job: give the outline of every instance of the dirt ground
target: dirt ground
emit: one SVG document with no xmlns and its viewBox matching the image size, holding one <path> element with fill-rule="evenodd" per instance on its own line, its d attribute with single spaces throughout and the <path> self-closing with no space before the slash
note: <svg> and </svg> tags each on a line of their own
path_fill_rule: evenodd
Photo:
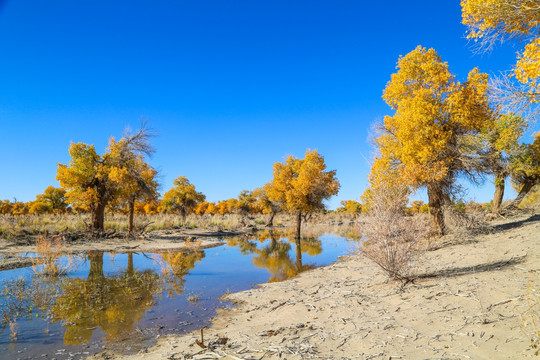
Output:
<svg viewBox="0 0 540 360">
<path fill-rule="evenodd" d="M 416 263 L 417 280 L 402 287 L 399 283 L 388 281 L 380 269 L 360 255 L 348 256 L 332 265 L 306 272 L 288 281 L 264 284 L 260 288 L 227 295 L 227 299 L 238 303 L 237 307 L 219 312 L 210 328 L 204 330 L 204 350 L 196 343 L 202 341 L 200 332 L 159 337 L 156 345 L 137 354 L 128 356 L 107 351 L 96 355 L 92 359 L 306 359 L 519 359 L 536 358 L 531 347 L 533 328 L 527 320 L 531 309 L 539 313 L 540 285 L 540 215 L 537 211 L 509 219 L 503 219 L 492 224 L 489 233 L 475 235 L 468 233 L 441 238 L 436 246 L 440 249 L 426 252 Z"/>
</svg>

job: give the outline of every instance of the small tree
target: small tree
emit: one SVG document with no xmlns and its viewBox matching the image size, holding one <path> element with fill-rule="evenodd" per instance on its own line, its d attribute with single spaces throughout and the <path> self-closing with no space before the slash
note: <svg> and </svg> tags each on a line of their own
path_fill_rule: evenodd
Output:
<svg viewBox="0 0 540 360">
<path fill-rule="evenodd" d="M 36 202 L 42 203 L 46 205 L 48 209 L 46 212 L 62 213 L 66 211 L 67 206 L 66 199 L 66 191 L 62 188 L 56 188 L 52 186 L 48 186 L 45 190 L 44 193 L 36 196 Z"/>
<path fill-rule="evenodd" d="M 270 200 L 281 203 L 286 210 L 296 215 L 296 238 L 300 240 L 302 215 L 310 213 L 317 210 L 324 209 L 323 201 L 338 193 L 340 185 L 335 176 L 336 170 L 327 171 L 323 156 L 319 154 L 316 150 L 311 151 L 307 150 L 304 159 L 298 159 L 292 156 L 288 156 L 285 163 L 278 162 L 274 164 L 274 168 L 273 179 L 268 189 L 268 196 Z"/>
<path fill-rule="evenodd" d="M 532 144 L 522 144 L 519 151 L 518 151 L 511 157 L 510 164 L 511 173 L 513 184 L 519 191 L 518 195 L 511 205 L 511 207 L 517 207 L 531 190 L 532 190 L 534 186 L 540 184 L 540 133 L 536 133 L 534 141 Z"/>
<path fill-rule="evenodd" d="M 194 185 L 190 183 L 188 179 L 184 176 L 180 176 L 173 181 L 174 187 L 165 193 L 163 197 L 163 204 L 167 210 L 173 212 L 178 211 L 180 214 L 184 223 L 188 214 L 194 210 L 198 203 L 203 202 L 206 198 L 204 194 L 197 192 Z"/>
<path fill-rule="evenodd" d="M 340 213 L 346 213 L 355 216 L 361 213 L 362 211 L 362 206 L 360 202 L 353 200 L 344 200 L 339 203 L 343 205 L 335 210 Z"/>
<path fill-rule="evenodd" d="M 66 194 L 68 202 L 76 207 L 87 207 L 91 213 L 92 219 L 92 228 L 99 231 L 103 231 L 105 207 L 114 196 L 113 188 L 108 178 L 108 166 L 103 160 L 101 156 L 96 153 L 94 145 L 89 145 L 82 143 L 72 143 L 69 148 L 71 159 L 69 165 L 58 164 L 58 169 L 56 178 L 60 183 L 63 188 L 67 190 Z"/>
<path fill-rule="evenodd" d="M 134 148 L 134 140 L 139 136 L 128 133 L 118 142 L 113 139 L 110 140 L 109 153 L 110 170 L 109 173 L 110 180 L 117 186 L 117 192 L 115 202 L 121 204 L 127 204 L 128 208 L 128 235 L 133 234 L 135 206 L 137 201 L 151 201 L 156 199 L 158 195 L 157 189 L 159 185 L 156 180 L 157 171 L 146 162 L 143 153 L 149 155 L 154 151 L 150 144 L 138 144 L 138 146 L 145 145 L 144 149 L 140 148 L 138 149 Z"/>
<path fill-rule="evenodd" d="M 492 173 L 494 177 L 495 191 L 492 206 L 492 211 L 495 215 L 499 213 L 503 198 L 505 189 L 505 180 L 509 173 L 509 159 L 515 152 L 519 150 L 519 140 L 527 126 L 525 120 L 520 116 L 513 114 L 503 114 L 488 122 L 484 128 L 480 131 L 479 136 L 475 138 L 482 142 L 479 152 L 483 153 L 486 163 L 486 171 Z"/>
<path fill-rule="evenodd" d="M 201 201 L 203 202 L 198 203 L 194 210 L 195 214 L 202 216 L 202 215 L 206 214 L 210 203 L 206 201 Z"/>
<path fill-rule="evenodd" d="M 280 202 L 273 201 L 269 198 L 268 193 L 271 183 L 266 183 L 263 187 L 257 188 L 253 190 L 252 194 L 255 200 L 254 205 L 255 209 L 263 214 L 268 214 L 268 218 L 266 222 L 266 227 L 272 227 L 275 216 L 277 214 L 282 210 L 282 206 Z"/>
</svg>

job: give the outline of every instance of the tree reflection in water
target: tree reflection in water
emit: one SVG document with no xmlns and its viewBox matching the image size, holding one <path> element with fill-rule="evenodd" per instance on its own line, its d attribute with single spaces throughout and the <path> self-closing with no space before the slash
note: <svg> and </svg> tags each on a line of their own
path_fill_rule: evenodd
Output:
<svg viewBox="0 0 540 360">
<path fill-rule="evenodd" d="M 172 252 L 163 252 L 159 254 L 159 257 L 155 258 L 161 267 L 162 278 L 161 276 L 162 291 L 166 291 L 168 296 L 172 298 L 183 293 L 184 289 L 185 277 L 195 266 L 199 262 L 205 257 L 205 253 L 197 248 L 193 250 Z"/>
<path fill-rule="evenodd" d="M 111 277 L 105 277 L 103 269 L 103 259 L 104 253 L 95 251 L 88 254 L 90 269 L 87 279 L 79 278 L 66 278 L 60 284 L 60 294 L 51 310 L 53 323 L 61 321 L 66 328 L 64 336 L 64 345 L 77 345 L 89 341 L 94 331 L 99 327 L 106 335 L 107 341 L 112 342 L 125 339 L 134 334 L 135 326 L 141 319 L 143 315 L 155 305 L 155 295 L 160 294 L 164 291 L 171 295 L 183 293 L 184 278 L 204 256 L 204 252 L 200 251 L 162 253 L 159 258 L 162 265 L 162 276 L 150 270 L 139 271 L 134 268 L 133 261 L 133 253 L 128 253 L 128 262 L 125 271 Z"/>
<path fill-rule="evenodd" d="M 64 345 L 77 345 L 89 341 L 95 329 L 100 328 L 106 335 L 107 341 L 116 341 L 134 332 L 136 322 L 141 320 L 142 315 L 154 305 L 154 295 L 159 292 L 159 275 L 150 271 L 138 271 L 133 268 L 132 253 L 128 254 L 128 266 L 125 271 L 112 277 L 105 277 L 103 270 L 103 252 L 93 251 L 88 254 L 90 269 L 87 279 L 79 278 L 66 278 L 60 284 L 60 294 L 51 310 L 53 322 L 62 322 L 65 327 L 64 340 Z"/>
<path fill-rule="evenodd" d="M 228 246 L 237 246 L 240 250 L 242 254 L 254 254 L 252 261 L 256 267 L 267 269 L 271 276 L 268 282 L 282 281 L 314 267 L 313 265 L 307 265 L 302 263 L 302 252 L 312 256 L 322 253 L 322 245 L 320 240 L 313 238 L 305 238 L 294 240 L 288 240 L 294 238 L 294 233 L 271 230 L 257 233 L 248 239 L 236 238 L 227 241 Z M 295 259 L 290 254 L 291 246 L 294 242 L 295 248 Z M 262 247 L 257 247 L 257 242 L 264 244 L 267 240 L 271 240 L 268 244 Z"/>
</svg>

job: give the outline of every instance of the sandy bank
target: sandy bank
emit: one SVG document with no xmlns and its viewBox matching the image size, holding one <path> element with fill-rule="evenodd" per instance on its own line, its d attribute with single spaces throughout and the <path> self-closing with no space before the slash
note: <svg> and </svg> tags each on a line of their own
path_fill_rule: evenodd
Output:
<svg viewBox="0 0 540 360">
<path fill-rule="evenodd" d="M 133 239 L 129 239 L 124 237 L 117 237 L 101 239 L 82 239 L 73 241 L 66 238 L 66 249 L 72 252 L 97 251 L 114 252 L 140 251 L 145 252 L 157 251 L 180 250 L 186 247 L 190 247 L 196 244 L 203 249 L 221 245 L 223 242 L 216 239 L 224 237 L 233 236 L 255 232 L 256 228 L 247 228 L 236 231 L 219 231 L 203 229 L 188 229 L 166 230 L 154 231 L 149 233 L 145 233 L 143 237 Z M 13 240 L 3 239 L 0 242 L 0 254 L 7 254 L 35 252 L 35 238 L 33 237 L 24 240 L 18 239 Z M 64 235 L 59 235 L 61 239 Z"/>
<path fill-rule="evenodd" d="M 529 347 L 530 339 L 522 329 L 523 321 L 521 315 L 528 307 L 527 285 L 530 280 L 533 289 L 540 290 L 540 214 L 530 214 L 495 224 L 490 234 L 443 238 L 444 247 L 427 253 L 417 263 L 417 272 L 422 278 L 402 288 L 396 282 L 389 282 L 376 266 L 360 256 L 350 256 L 330 266 L 306 272 L 293 279 L 279 283 L 266 284 L 256 289 L 228 295 L 227 299 L 240 303 L 236 308 L 221 311 L 214 320 L 212 327 L 204 331 L 204 342 L 210 348 L 203 350 L 195 343 L 200 337 L 200 332 L 184 335 L 172 335 L 159 338 L 157 345 L 135 355 L 127 356 L 106 352 L 96 355 L 95 359 L 210 359 L 214 358 L 231 359 L 427 359 L 522 359 L 536 357 Z"/>
</svg>

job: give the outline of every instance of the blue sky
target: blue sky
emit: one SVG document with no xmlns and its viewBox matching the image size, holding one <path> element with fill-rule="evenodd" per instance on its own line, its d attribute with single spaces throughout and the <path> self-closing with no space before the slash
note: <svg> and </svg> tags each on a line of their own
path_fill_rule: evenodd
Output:
<svg viewBox="0 0 540 360">
<path fill-rule="evenodd" d="M 358 199 L 366 187 L 372 149 L 368 141 L 370 125 L 392 111 L 381 99 L 382 92 L 395 67 L 399 55 L 404 55 L 419 45 L 435 48 L 459 79 L 465 79 L 469 70 L 476 66 L 490 74 L 509 69 L 515 61 L 516 48 L 506 45 L 487 55 L 475 55 L 464 36 L 465 28 L 461 23 L 459 1 L 387 1 L 382 3 L 354 1 L 205 1 L 56 1 L 0 0 L 0 150 L 3 173 L 0 179 L 0 199 L 32 200 L 50 184 L 56 185 L 56 164 L 69 162 L 69 142 L 92 143 L 102 153 L 110 136 L 120 137 L 125 126 L 137 128 L 142 117 L 160 134 L 154 141 L 157 152 L 149 162 L 161 172 L 162 191 L 169 189 L 175 177 L 185 175 L 212 201 L 234 197 L 242 190 L 261 186 L 272 178 L 272 164 L 290 154 L 301 157 L 307 148 L 316 149 L 324 155 L 329 169 L 336 169 L 341 183 L 341 192 L 328 203 L 334 209 L 343 199 Z M 494 188 L 488 180 L 483 188 L 470 188 L 469 199 L 489 202 Z"/>
</svg>

